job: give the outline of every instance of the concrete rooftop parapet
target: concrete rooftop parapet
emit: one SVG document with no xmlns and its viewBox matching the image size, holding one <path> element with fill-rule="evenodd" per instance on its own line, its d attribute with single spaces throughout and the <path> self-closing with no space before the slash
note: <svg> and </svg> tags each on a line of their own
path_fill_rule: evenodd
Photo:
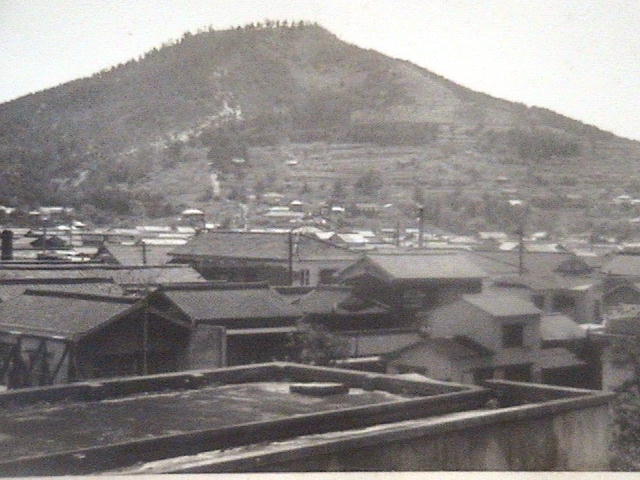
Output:
<svg viewBox="0 0 640 480">
<path fill-rule="evenodd" d="M 470 386 L 429 380 L 412 380 L 381 374 L 279 362 L 128 378 L 107 379 L 59 386 L 18 390 L 0 394 L 0 407 L 5 415 L 4 428 L 11 432 L 0 455 L 0 476 L 85 474 L 119 470 L 142 464 L 151 464 L 160 472 L 261 471 L 264 466 L 273 465 L 276 470 L 281 462 L 304 462 L 319 455 L 345 455 L 354 449 L 383 448 L 390 443 L 422 441 L 454 432 L 468 432 L 501 424 L 550 418 L 566 412 L 605 408 L 612 395 L 592 391 L 499 381 L 487 382 L 487 387 Z M 312 400 L 289 392 L 288 385 L 293 382 L 338 382 L 350 387 L 349 393 Z M 362 469 L 376 469 L 376 458 L 385 456 L 377 453 L 363 459 Z M 60 422 L 60 432 L 50 426 Z M 561 436 L 574 430 L 564 429 Z"/>
</svg>

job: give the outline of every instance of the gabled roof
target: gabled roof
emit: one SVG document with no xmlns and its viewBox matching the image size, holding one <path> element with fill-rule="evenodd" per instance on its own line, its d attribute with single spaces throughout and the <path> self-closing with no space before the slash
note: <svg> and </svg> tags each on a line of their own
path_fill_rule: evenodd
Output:
<svg viewBox="0 0 640 480">
<path fill-rule="evenodd" d="M 351 292 L 351 288 L 346 286 L 323 285 L 316 288 L 292 303 L 305 314 L 348 315 L 384 314 L 389 312 L 389 308 L 386 305 L 370 300 L 361 299 L 353 296 Z"/>
<path fill-rule="evenodd" d="M 551 315 L 544 315 L 541 317 L 540 330 L 540 334 L 543 341 L 566 341 L 586 338 L 586 331 L 580 327 L 580 325 L 570 318 L 561 314 L 555 314 Z"/>
<path fill-rule="evenodd" d="M 203 321 L 272 318 L 296 318 L 301 316 L 301 312 L 296 308 L 292 306 L 280 295 L 265 283 L 253 283 L 239 284 L 223 282 L 219 283 L 206 283 L 199 286 L 192 285 L 166 286 L 161 287 L 160 291 L 174 303 L 195 322 Z"/>
<path fill-rule="evenodd" d="M 47 291 L 29 291 L 11 300 L 0 304 L 0 330 L 5 332 L 31 334 L 51 338 L 60 338 L 73 339 L 87 334 L 130 309 L 137 300 L 131 298 Z"/>
<path fill-rule="evenodd" d="M 382 276 L 386 281 L 403 280 L 461 279 L 479 279 L 487 276 L 482 270 L 462 255 L 454 254 L 423 254 L 402 253 L 398 254 L 368 254 L 362 257 L 359 261 L 343 270 L 339 275 L 340 279 L 344 280 L 369 273 L 375 276 Z"/>
<path fill-rule="evenodd" d="M 216 231 L 198 234 L 186 244 L 178 247 L 169 253 L 173 256 L 194 257 L 220 257 L 262 260 L 273 260 L 286 261 L 289 257 L 289 234 L 278 232 L 243 232 Z M 297 260 L 328 259 L 355 259 L 358 255 L 345 248 L 337 246 L 310 235 L 293 233 L 291 237 L 293 244 L 293 257 Z"/>
<path fill-rule="evenodd" d="M 463 295 L 462 300 L 478 308 L 494 317 L 527 316 L 536 315 L 540 315 L 541 311 L 531 302 L 518 296 L 507 294 L 503 294 L 496 292 L 486 293 Z"/>
</svg>

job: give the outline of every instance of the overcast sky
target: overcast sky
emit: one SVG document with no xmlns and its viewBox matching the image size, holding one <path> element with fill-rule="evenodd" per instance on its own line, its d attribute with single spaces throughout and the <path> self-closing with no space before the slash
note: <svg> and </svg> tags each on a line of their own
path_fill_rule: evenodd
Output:
<svg viewBox="0 0 640 480">
<path fill-rule="evenodd" d="M 219 29 L 266 19 L 300 19 L 316 21 L 346 41 L 393 56 L 409 60 L 470 88 L 507 99 L 544 107 L 628 137 L 640 140 L 640 4 L 635 0 L 239 0 L 0 0 L 0 102 L 84 76 L 137 56 L 155 46 L 207 24 Z"/>
</svg>

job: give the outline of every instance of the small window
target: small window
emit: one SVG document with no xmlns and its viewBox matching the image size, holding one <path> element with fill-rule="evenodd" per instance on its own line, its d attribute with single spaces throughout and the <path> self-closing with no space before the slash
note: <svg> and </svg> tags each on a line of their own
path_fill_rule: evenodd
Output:
<svg viewBox="0 0 640 480">
<path fill-rule="evenodd" d="M 503 347 L 508 348 L 518 347 L 522 347 L 524 343 L 524 326 L 520 324 L 513 324 L 509 325 L 504 325 L 502 331 Z"/>
<path fill-rule="evenodd" d="M 300 285 L 304 286 L 308 286 L 310 283 L 310 271 L 307 269 L 305 269 L 300 271 Z"/>
</svg>

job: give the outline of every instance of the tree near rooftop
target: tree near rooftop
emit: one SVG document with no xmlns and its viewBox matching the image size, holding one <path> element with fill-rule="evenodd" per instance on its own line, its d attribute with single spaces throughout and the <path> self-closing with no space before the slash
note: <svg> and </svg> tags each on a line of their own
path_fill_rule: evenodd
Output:
<svg viewBox="0 0 640 480">
<path fill-rule="evenodd" d="M 289 343 L 292 360 L 297 362 L 323 366 L 331 365 L 338 359 L 347 357 L 349 352 L 349 344 L 347 339 L 333 334 L 321 325 L 314 325 L 304 321 L 300 321 L 296 332 L 290 336 Z"/>
<path fill-rule="evenodd" d="M 618 394 L 612 406 L 613 424 L 612 452 L 613 456 L 611 464 L 613 470 L 622 471 L 640 471 L 640 339 L 635 337 L 620 339 L 613 339 L 611 347 L 612 362 L 619 364 L 631 365 L 633 369 L 633 377 L 622 385 L 618 390 Z"/>
</svg>

